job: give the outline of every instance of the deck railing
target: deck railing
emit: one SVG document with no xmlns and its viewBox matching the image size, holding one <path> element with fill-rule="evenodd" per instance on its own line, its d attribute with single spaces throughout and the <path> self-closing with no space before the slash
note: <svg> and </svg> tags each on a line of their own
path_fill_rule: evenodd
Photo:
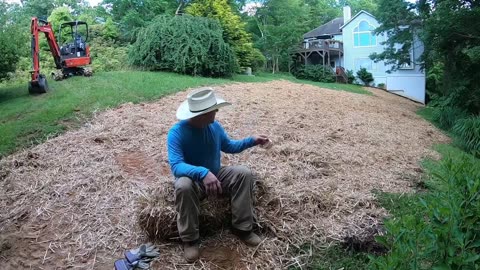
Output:
<svg viewBox="0 0 480 270">
<path fill-rule="evenodd" d="M 299 48 L 299 50 L 303 51 L 320 50 L 334 50 L 343 51 L 343 42 L 335 40 L 313 40 L 311 41 L 303 42 Z"/>
</svg>

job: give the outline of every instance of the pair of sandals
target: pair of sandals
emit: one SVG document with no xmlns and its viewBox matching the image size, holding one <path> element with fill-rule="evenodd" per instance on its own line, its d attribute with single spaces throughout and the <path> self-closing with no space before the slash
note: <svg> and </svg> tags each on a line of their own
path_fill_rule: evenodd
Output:
<svg viewBox="0 0 480 270">
<path fill-rule="evenodd" d="M 143 270 L 150 269 L 150 264 L 154 259 L 160 255 L 158 248 L 153 245 L 149 243 L 147 244 L 142 244 L 139 248 L 130 250 L 124 253 L 126 259 L 120 259 L 115 261 L 114 265 L 116 270 L 134 270 L 139 269 Z"/>
</svg>

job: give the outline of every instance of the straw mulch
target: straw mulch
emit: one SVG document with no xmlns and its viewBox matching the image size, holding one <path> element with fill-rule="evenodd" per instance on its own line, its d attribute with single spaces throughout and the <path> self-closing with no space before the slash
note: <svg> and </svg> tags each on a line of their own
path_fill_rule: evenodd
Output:
<svg viewBox="0 0 480 270">
<path fill-rule="evenodd" d="M 158 239 L 161 256 L 154 264 L 154 269 L 278 269 L 290 266 L 307 266 L 311 258 L 313 247 L 339 241 L 367 238 L 379 231 L 379 224 L 387 212 L 376 204 L 372 190 L 409 193 L 422 172 L 418 162 L 425 157 L 438 158 L 431 145 L 448 140 L 438 130 L 415 114 L 420 105 L 376 89 L 371 96 L 330 90 L 283 81 L 260 84 L 234 84 L 216 87 L 220 94 L 235 105 L 221 110 L 217 117 L 233 139 L 255 134 L 268 134 L 275 145 L 269 150 L 253 148 L 237 155 L 223 155 L 223 164 L 241 164 L 249 166 L 255 174 L 257 181 L 256 204 L 257 228 L 266 238 L 258 248 L 248 248 L 233 237 L 223 220 L 217 224 L 209 223 L 206 229 L 214 230 L 202 238 L 202 260 L 193 265 L 185 264 L 180 246 L 175 240 L 174 215 L 163 215 L 166 208 L 172 214 L 172 178 L 168 167 L 165 141 L 168 130 L 175 121 L 175 109 L 187 94 L 183 92 L 146 104 L 127 104 L 99 114 L 90 122 L 79 129 L 49 140 L 45 143 L 7 157 L 0 162 L 0 264 L 3 269 L 61 269 L 72 267 L 83 269 L 112 269 L 114 259 L 122 257 L 124 250 L 133 248 L 148 240 L 147 232 L 155 231 L 175 241 Z M 228 211 L 220 211 L 222 216 L 220 220 L 228 218 Z M 158 226 L 158 217 L 166 218 L 160 222 L 171 225 Z"/>
</svg>

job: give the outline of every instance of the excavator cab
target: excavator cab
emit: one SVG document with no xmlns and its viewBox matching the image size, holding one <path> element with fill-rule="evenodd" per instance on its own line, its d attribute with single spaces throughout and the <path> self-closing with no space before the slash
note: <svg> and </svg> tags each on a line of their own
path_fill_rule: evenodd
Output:
<svg viewBox="0 0 480 270">
<path fill-rule="evenodd" d="M 62 44 L 60 48 L 62 58 L 67 58 L 84 57 L 86 54 L 87 43 L 88 37 L 88 23 L 81 21 L 74 21 L 61 24 L 58 35 L 59 39 L 59 43 Z"/>
</svg>

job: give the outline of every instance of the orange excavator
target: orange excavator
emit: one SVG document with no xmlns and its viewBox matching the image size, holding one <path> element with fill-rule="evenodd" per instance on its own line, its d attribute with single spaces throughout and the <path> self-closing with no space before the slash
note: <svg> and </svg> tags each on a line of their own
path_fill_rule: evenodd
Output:
<svg viewBox="0 0 480 270">
<path fill-rule="evenodd" d="M 54 80 L 60 80 L 75 75 L 92 76 L 92 70 L 87 65 L 91 64 L 90 47 L 86 42 L 88 38 L 88 23 L 79 21 L 68 22 L 61 24 L 58 37 L 67 37 L 70 42 L 59 46 L 55 37 L 54 32 L 50 23 L 44 20 L 33 17 L 31 21 L 31 29 L 32 39 L 31 43 L 33 63 L 33 71 L 31 71 L 31 80 L 28 85 L 29 94 L 38 94 L 45 93 L 49 90 L 47 81 L 45 75 L 40 73 L 39 53 L 40 52 L 39 41 L 39 33 L 42 32 L 45 34 L 57 70 L 51 74 Z M 86 36 L 81 36 L 84 32 Z M 83 33 L 80 29 L 84 30 Z"/>
</svg>

